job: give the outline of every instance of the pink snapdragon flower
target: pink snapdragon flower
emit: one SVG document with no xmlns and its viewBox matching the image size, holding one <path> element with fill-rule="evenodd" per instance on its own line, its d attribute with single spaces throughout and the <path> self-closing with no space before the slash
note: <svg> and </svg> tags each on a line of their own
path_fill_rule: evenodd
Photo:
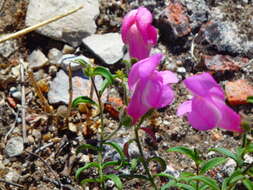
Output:
<svg viewBox="0 0 253 190">
<path fill-rule="evenodd" d="M 127 108 L 127 112 L 133 119 L 133 124 L 148 111 L 152 108 L 161 108 L 171 104 L 174 98 L 174 93 L 169 85 L 170 84 L 178 82 L 177 75 L 169 71 L 158 71 L 156 68 L 159 64 L 163 56 L 162 54 L 156 54 L 148 58 L 142 60 L 133 65 L 130 71 L 128 81 L 129 89 L 133 94 L 130 102 Z"/>
<path fill-rule="evenodd" d="M 213 128 L 218 127 L 231 131 L 238 132 L 242 132 L 242 129 L 240 127 L 240 116 L 228 106 L 225 103 L 225 98 L 223 90 L 220 86 L 213 78 L 209 73 L 198 74 L 187 78 L 184 81 L 185 86 L 193 93 L 193 97 L 191 100 L 187 101 L 180 105 L 177 111 L 178 116 L 186 115 L 190 124 L 191 124 L 193 128 L 200 130 L 208 130 Z"/>
<path fill-rule="evenodd" d="M 148 57 L 151 49 L 157 42 L 157 31 L 155 27 L 151 25 L 152 21 L 152 15 L 149 11 L 149 10 L 143 7 L 139 8 L 131 11 L 124 17 L 121 30 L 123 42 L 128 45 L 129 49 L 130 56 L 139 60 L 143 59 Z"/>
</svg>

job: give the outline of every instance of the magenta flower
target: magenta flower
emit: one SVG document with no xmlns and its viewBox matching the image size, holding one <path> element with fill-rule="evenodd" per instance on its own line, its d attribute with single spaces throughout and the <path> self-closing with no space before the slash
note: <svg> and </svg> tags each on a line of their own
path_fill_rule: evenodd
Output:
<svg viewBox="0 0 253 190">
<path fill-rule="evenodd" d="M 162 58 L 162 54 L 156 54 L 148 58 L 142 60 L 133 65 L 130 71 L 128 81 L 129 88 L 133 95 L 127 109 L 128 114 L 133 118 L 133 124 L 148 111 L 152 108 L 161 108 L 171 104 L 174 98 L 174 94 L 171 88 L 168 84 L 177 83 L 178 80 L 175 74 L 169 71 L 158 71 L 156 68 L 159 64 Z"/>
<path fill-rule="evenodd" d="M 131 11 L 124 17 L 121 30 L 123 42 L 128 45 L 129 49 L 130 56 L 139 60 L 143 59 L 148 57 L 151 49 L 157 42 L 157 31 L 155 27 L 151 25 L 152 21 L 152 15 L 149 11 L 149 10 L 143 7 L 139 8 Z"/>
<path fill-rule="evenodd" d="M 193 128 L 200 130 L 207 130 L 211 129 L 215 127 L 219 127 L 231 131 L 238 132 L 242 132 L 242 129 L 240 127 L 240 116 L 229 107 L 225 103 L 225 98 L 224 93 L 222 89 L 209 73 L 204 73 L 196 75 L 187 78 L 184 81 L 185 86 L 192 92 L 194 96 L 191 100 L 187 101 L 180 105 L 177 111 L 177 116 L 186 115 L 190 124 L 191 124 Z"/>
</svg>

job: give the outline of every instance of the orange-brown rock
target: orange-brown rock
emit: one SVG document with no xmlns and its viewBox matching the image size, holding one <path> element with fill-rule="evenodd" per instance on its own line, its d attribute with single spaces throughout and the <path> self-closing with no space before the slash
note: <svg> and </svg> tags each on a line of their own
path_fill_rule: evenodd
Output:
<svg viewBox="0 0 253 190">
<path fill-rule="evenodd" d="M 253 86 L 249 84 L 249 82 L 245 80 L 241 79 L 239 80 L 228 82 L 225 85 L 225 92 L 228 102 L 232 105 L 236 105 L 247 104 L 247 97 L 249 96 L 253 96 Z"/>
</svg>

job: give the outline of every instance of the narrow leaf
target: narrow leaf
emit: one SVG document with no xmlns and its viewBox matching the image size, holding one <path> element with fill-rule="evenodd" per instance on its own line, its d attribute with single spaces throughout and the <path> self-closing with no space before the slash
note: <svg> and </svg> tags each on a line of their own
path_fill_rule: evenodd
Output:
<svg viewBox="0 0 253 190">
<path fill-rule="evenodd" d="M 174 147 L 167 150 L 169 152 L 178 152 L 183 154 L 187 156 L 196 162 L 197 161 L 197 157 L 194 151 L 195 150 L 190 149 L 186 147 L 180 146 L 176 146 L 178 147 Z"/>
<path fill-rule="evenodd" d="M 206 173 L 208 171 L 226 162 L 227 160 L 227 158 L 221 157 L 218 157 L 214 158 L 202 163 L 201 165 L 200 174 L 202 175 Z"/>
<path fill-rule="evenodd" d="M 76 151 L 76 153 L 80 153 L 82 151 L 88 149 L 96 151 L 100 150 L 98 148 L 98 147 L 88 144 L 84 144 L 80 146 L 79 146 Z"/>
<path fill-rule="evenodd" d="M 233 159 L 238 165 L 241 165 L 243 162 L 240 157 L 239 159 L 236 155 L 236 154 L 233 153 L 227 149 L 223 148 L 212 148 L 208 150 L 213 151 L 214 151 L 222 154 Z"/>
<path fill-rule="evenodd" d="M 244 179 L 243 182 L 244 186 L 249 190 L 253 190 L 253 182 L 252 181 L 248 179 Z"/>
<path fill-rule="evenodd" d="M 214 190 L 219 190 L 219 186 L 215 180 L 211 178 L 204 176 L 193 176 L 192 178 L 191 176 L 189 180 L 193 180 L 200 181 L 212 188 Z"/>
<path fill-rule="evenodd" d="M 103 78 L 107 79 L 109 84 L 112 84 L 114 79 L 113 80 L 113 75 L 111 73 L 107 68 L 99 66 L 98 66 L 94 69 L 93 74 L 93 76 L 99 75 L 105 77 Z"/>
<path fill-rule="evenodd" d="M 121 190 L 122 188 L 123 190 L 123 185 L 120 178 L 116 175 L 114 174 L 108 174 L 110 175 L 106 175 L 105 178 L 110 179 L 114 182 L 117 188 Z"/>
<path fill-rule="evenodd" d="M 138 163 L 138 159 L 134 158 L 133 160 L 132 158 L 130 162 L 131 166 L 131 172 L 132 172 L 136 171 Z"/>
<path fill-rule="evenodd" d="M 158 157 L 151 157 L 153 158 L 149 158 L 147 161 L 148 163 L 152 161 L 158 162 L 160 164 L 162 172 L 163 171 L 167 170 L 166 169 L 166 163 L 162 158 Z"/>
<path fill-rule="evenodd" d="M 89 179 L 84 179 L 79 183 L 82 185 L 86 184 L 87 183 L 99 183 L 100 181 L 100 179 L 98 178 L 87 178 Z"/>
<path fill-rule="evenodd" d="M 175 177 L 169 174 L 165 173 L 157 173 L 159 174 L 155 174 L 154 177 L 165 177 L 169 179 L 174 179 L 172 180 L 177 179 Z"/>
<path fill-rule="evenodd" d="M 92 167 L 100 168 L 99 167 L 101 166 L 96 162 L 90 162 L 92 163 L 88 163 L 84 166 L 80 168 L 77 169 L 79 170 L 77 170 L 75 175 L 76 179 L 78 179 L 80 175 L 83 171 Z"/>
<path fill-rule="evenodd" d="M 86 103 L 90 104 L 95 105 L 97 106 L 96 102 L 93 101 L 93 100 L 86 96 L 80 96 L 75 99 L 74 100 L 72 103 L 72 107 L 76 107 L 75 108 L 79 105 L 78 104 L 82 103 Z"/>
<path fill-rule="evenodd" d="M 176 181 L 173 180 L 171 181 L 170 182 L 166 184 L 161 187 L 161 190 L 169 190 L 169 188 L 174 186 L 175 188 L 176 184 Z"/>
<path fill-rule="evenodd" d="M 253 96 L 249 96 L 248 98 L 247 96 L 247 102 L 249 103 L 253 103 Z"/>
<path fill-rule="evenodd" d="M 114 142 L 106 142 L 102 144 L 108 145 L 115 149 L 120 156 L 122 161 L 124 161 L 126 158 L 121 147 L 116 143 Z"/>
</svg>

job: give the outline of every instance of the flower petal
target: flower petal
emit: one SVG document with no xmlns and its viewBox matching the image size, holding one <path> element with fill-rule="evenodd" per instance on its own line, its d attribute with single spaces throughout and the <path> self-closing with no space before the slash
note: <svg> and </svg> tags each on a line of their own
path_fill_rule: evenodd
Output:
<svg viewBox="0 0 253 190">
<path fill-rule="evenodd" d="M 201 96 L 205 96 L 209 94 L 209 93 L 211 89 L 212 94 L 214 94 L 224 99 L 224 93 L 221 87 L 220 86 L 213 78 L 209 73 L 201 73 L 203 74 L 199 74 L 189 77 L 186 79 L 184 81 L 185 86 L 191 91 L 195 94 Z"/>
<path fill-rule="evenodd" d="M 137 28 L 135 24 L 131 26 L 130 29 L 127 34 L 127 37 L 129 49 L 129 53 L 132 58 L 138 58 L 136 59 L 141 60 L 148 57 L 150 52 L 150 47 L 146 45 L 146 44 L 143 39 L 142 35 L 138 29 Z"/>
<path fill-rule="evenodd" d="M 157 73 L 161 76 L 162 76 L 163 80 L 163 84 L 169 84 L 176 83 L 180 80 L 178 79 L 176 74 L 170 71 L 161 71 Z"/>
<path fill-rule="evenodd" d="M 221 100 L 217 98 L 213 98 L 217 106 L 220 110 L 222 114 L 222 118 L 218 124 L 218 127 L 220 127 L 227 130 L 237 132 L 243 132 L 242 128 L 240 126 L 240 118 L 239 114 L 238 114 L 234 111 Z"/>
<path fill-rule="evenodd" d="M 188 119 L 193 128 L 200 130 L 208 130 L 213 128 L 216 127 L 221 118 L 221 114 L 215 104 L 213 104 L 212 100 L 208 98 L 196 97 L 195 96 L 192 100 L 192 110 L 188 115 Z"/>
<path fill-rule="evenodd" d="M 127 35 L 129 28 L 130 30 L 131 25 L 133 25 L 134 24 L 136 19 L 137 9 L 131 11 L 123 18 L 122 25 L 121 29 L 122 39 L 124 43 L 128 44 Z"/>
<path fill-rule="evenodd" d="M 172 103 L 174 99 L 174 93 L 170 86 L 166 85 L 163 85 L 159 100 L 156 106 L 154 107 L 159 108 L 161 108 L 166 106 Z"/>
<path fill-rule="evenodd" d="M 192 100 L 189 100 L 184 102 L 178 107 L 177 112 L 177 116 L 181 116 L 186 114 L 192 111 Z"/>
<path fill-rule="evenodd" d="M 157 33 L 158 33 L 156 28 L 154 26 L 150 25 L 147 30 L 148 39 L 147 43 L 153 45 L 151 46 L 155 46 L 157 43 L 157 35 L 158 37 Z"/>
<path fill-rule="evenodd" d="M 143 105 L 142 99 L 143 91 L 145 87 L 146 84 L 144 83 L 138 83 L 136 88 L 139 90 L 135 90 L 133 95 L 127 108 L 127 111 L 129 115 L 133 118 L 133 123 L 136 123 L 140 117 L 144 115 L 151 107 L 144 104 Z"/>
<path fill-rule="evenodd" d="M 131 69 L 129 73 L 128 83 L 130 90 L 132 90 L 134 89 L 137 82 L 141 79 L 146 78 L 152 74 L 155 70 L 155 69 L 159 64 L 161 60 L 163 55 L 161 54 L 154 54 L 154 55 L 148 58 L 142 60 L 134 64 Z"/>
<path fill-rule="evenodd" d="M 152 15 L 149 10 L 144 7 L 141 7 L 136 10 L 138 10 L 136 16 L 136 22 L 138 29 L 141 33 L 143 36 L 144 41 L 146 41 L 146 43 L 149 39 L 149 35 L 148 31 L 150 24 L 151 26 L 152 20 Z"/>
</svg>

